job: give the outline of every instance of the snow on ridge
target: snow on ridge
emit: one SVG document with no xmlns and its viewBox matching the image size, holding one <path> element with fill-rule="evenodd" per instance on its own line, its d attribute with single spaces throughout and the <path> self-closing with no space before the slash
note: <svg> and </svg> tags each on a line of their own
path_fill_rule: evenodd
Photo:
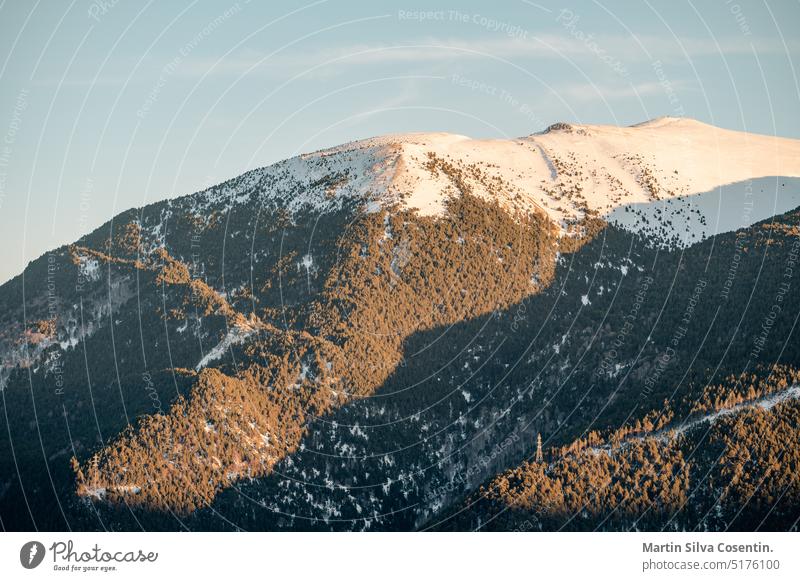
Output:
<svg viewBox="0 0 800 581">
<path fill-rule="evenodd" d="M 196 366 L 194 370 L 199 371 L 213 362 L 223 357 L 233 345 L 238 345 L 242 344 L 264 327 L 257 322 L 254 322 L 243 319 L 230 326 L 225 336 L 217 345 L 207 352 Z"/>
<path fill-rule="evenodd" d="M 477 139 L 446 133 L 409 133 L 374 137 L 307 154 L 300 155 L 248 173 L 198 194 L 198 212 L 214 204 L 235 204 L 250 201 L 284 207 L 293 215 L 303 211 L 326 213 L 352 203 L 370 213 L 395 204 L 416 209 L 420 215 L 443 216 L 449 196 L 457 193 L 451 170 L 460 171 L 461 181 L 476 195 L 496 201 L 512 212 L 542 211 L 566 231 L 570 224 L 588 215 L 604 216 L 628 229 L 659 237 L 671 236 L 671 242 L 682 247 L 709 235 L 733 228 L 714 219 L 714 208 L 695 208 L 694 197 L 730 184 L 771 176 L 800 177 L 800 141 L 725 130 L 690 119 L 663 117 L 630 127 L 557 123 L 542 133 L 515 139 Z M 652 206 L 676 200 L 669 216 L 670 227 L 665 228 L 666 218 Z M 449 164 L 449 172 L 434 166 L 433 159 Z M 734 227 L 749 226 L 746 219 Z M 637 219 L 621 214 L 633 212 Z"/>
<path fill-rule="evenodd" d="M 667 443 L 703 425 L 712 425 L 720 419 L 728 416 L 735 415 L 747 410 L 758 409 L 769 411 L 778 405 L 790 401 L 800 399 L 800 385 L 794 384 L 784 390 L 767 394 L 754 399 L 737 404 L 731 407 L 722 408 L 700 416 L 689 418 L 651 433 L 632 435 L 616 445 L 606 444 L 599 446 L 587 448 L 585 452 L 596 454 L 603 453 L 608 454 L 618 452 L 636 442 L 651 440 L 662 443 Z"/>
<path fill-rule="evenodd" d="M 250 201 L 268 206 L 274 204 L 286 209 L 292 215 L 305 211 L 325 213 L 341 209 L 348 202 L 365 203 L 372 202 L 384 205 L 386 200 L 382 199 L 392 179 L 397 153 L 391 145 L 371 145 L 366 142 L 356 142 L 332 149 L 298 156 L 278 162 L 270 166 L 254 170 L 198 194 L 195 209 L 199 214 L 216 205 L 233 205 Z"/>
</svg>

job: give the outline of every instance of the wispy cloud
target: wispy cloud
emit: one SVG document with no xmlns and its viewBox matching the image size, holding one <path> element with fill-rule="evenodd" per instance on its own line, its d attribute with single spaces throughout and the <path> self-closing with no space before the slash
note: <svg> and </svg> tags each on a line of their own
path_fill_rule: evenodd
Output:
<svg viewBox="0 0 800 581">
<path fill-rule="evenodd" d="M 226 57 L 190 56 L 181 59 L 173 71 L 176 77 L 197 78 L 205 76 L 263 74 L 284 78 L 298 76 L 310 79 L 337 75 L 355 67 L 407 64 L 439 65 L 468 60 L 504 60 L 525 68 L 537 60 L 559 61 L 567 60 L 581 67 L 603 66 L 598 54 L 627 66 L 656 61 L 670 63 L 722 55 L 728 58 L 756 53 L 760 56 L 786 54 L 800 56 L 800 41 L 788 40 L 786 48 L 779 39 L 769 38 L 672 38 L 657 36 L 640 36 L 635 39 L 621 35 L 592 35 L 590 47 L 587 41 L 564 32 L 517 38 L 504 37 L 476 39 L 430 37 L 399 43 L 356 43 L 342 46 L 300 50 L 295 46 L 273 52 L 247 49 Z M 69 78 L 64 82 L 69 85 L 111 85 L 143 80 L 114 74 L 95 78 Z M 38 84 L 57 84 L 61 78 L 37 79 Z"/>
<path fill-rule="evenodd" d="M 520 64 L 526 59 L 552 59 L 589 60 L 597 57 L 587 46 L 586 42 L 566 34 L 548 34 L 525 39 L 504 37 L 491 39 L 431 38 L 403 43 L 356 44 L 301 52 L 293 50 L 270 55 L 251 50 L 225 59 L 190 58 L 181 64 L 179 74 L 192 76 L 210 74 L 241 74 L 249 72 L 301 73 L 316 74 L 323 68 L 329 74 L 336 70 L 354 66 L 387 65 L 394 63 L 431 63 L 437 61 L 488 59 L 508 60 Z M 714 39 L 641 36 L 634 40 L 627 36 L 592 36 L 592 43 L 606 54 L 630 64 L 660 60 L 664 61 L 692 59 L 717 55 L 734 56 L 756 53 L 760 55 L 785 53 L 786 49 L 779 39 L 735 38 Z M 800 53 L 800 42 L 791 41 L 788 46 L 790 53 Z"/>
</svg>

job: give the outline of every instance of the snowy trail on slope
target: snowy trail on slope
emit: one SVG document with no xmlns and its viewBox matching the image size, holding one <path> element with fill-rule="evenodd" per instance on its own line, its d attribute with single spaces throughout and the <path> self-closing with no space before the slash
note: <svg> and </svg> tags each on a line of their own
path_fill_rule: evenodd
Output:
<svg viewBox="0 0 800 581">
<path fill-rule="evenodd" d="M 727 408 L 668 427 L 649 434 L 639 435 L 628 438 L 616 446 L 607 445 L 596 447 L 586 448 L 587 452 L 597 454 L 603 453 L 609 455 L 623 450 L 633 443 L 652 439 L 658 442 L 665 443 L 675 439 L 692 430 L 704 424 L 713 424 L 722 417 L 737 414 L 750 409 L 759 408 L 765 410 L 769 410 L 781 403 L 795 399 L 800 399 L 800 385 L 794 385 L 787 389 Z"/>
</svg>

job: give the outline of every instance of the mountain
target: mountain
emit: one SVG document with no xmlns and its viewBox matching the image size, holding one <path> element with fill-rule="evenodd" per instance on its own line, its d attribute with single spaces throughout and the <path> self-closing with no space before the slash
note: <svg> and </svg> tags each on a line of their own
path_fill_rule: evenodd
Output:
<svg viewBox="0 0 800 581">
<path fill-rule="evenodd" d="M 369 139 L 293 158 L 246 174 L 199 193 L 124 212 L 92 233 L 29 264 L 24 273 L 0 287 L 0 434 L 0 515 L 4 529 L 111 529 L 410 530 L 434 528 L 557 528 L 665 528 L 796 528 L 800 511 L 795 452 L 784 443 L 796 437 L 798 363 L 796 273 L 800 237 L 800 141 L 726 131 L 688 119 L 664 118 L 628 128 L 565 124 L 516 140 L 476 140 L 449 134 L 408 134 Z M 636 495 L 597 496 L 604 481 Z M 537 458 L 537 435 L 541 435 L 548 460 Z M 742 477 L 767 464 L 756 482 Z M 717 419 L 675 428 L 703 416 Z"/>
</svg>

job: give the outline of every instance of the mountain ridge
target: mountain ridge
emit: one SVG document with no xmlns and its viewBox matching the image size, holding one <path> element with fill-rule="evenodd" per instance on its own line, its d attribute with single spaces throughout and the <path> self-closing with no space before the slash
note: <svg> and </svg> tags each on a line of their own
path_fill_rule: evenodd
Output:
<svg viewBox="0 0 800 581">
<path fill-rule="evenodd" d="M 247 184 L 272 192 L 261 201 L 282 203 L 292 212 L 304 207 L 319 211 L 332 211 L 349 199 L 362 202 L 366 212 L 393 205 L 416 209 L 422 215 L 441 216 L 446 198 L 454 191 L 454 179 L 484 199 L 496 201 L 512 213 L 542 211 L 566 232 L 573 223 L 593 214 L 617 221 L 629 229 L 659 236 L 642 221 L 630 222 L 618 215 L 623 208 L 642 203 L 676 204 L 679 208 L 670 210 L 671 219 L 679 220 L 682 212 L 698 212 L 691 197 L 714 191 L 725 185 L 769 176 L 800 177 L 800 141 L 727 130 L 690 119 L 665 117 L 628 127 L 556 123 L 543 133 L 512 139 L 473 139 L 463 135 L 444 133 L 401 133 L 363 139 L 301 155 L 241 175 Z M 705 211 L 705 224 L 691 224 L 692 234 L 674 243 L 685 246 L 713 233 L 709 224 L 712 217 Z M 317 187 L 307 188 L 305 195 L 292 197 L 293 184 L 304 180 Z M 215 197 L 225 190 L 225 183 L 204 191 Z M 431 171 L 437 164 L 449 171 Z M 778 213 L 795 206 L 779 206 Z M 229 193 L 233 201 L 238 199 L 234 190 Z"/>
</svg>

